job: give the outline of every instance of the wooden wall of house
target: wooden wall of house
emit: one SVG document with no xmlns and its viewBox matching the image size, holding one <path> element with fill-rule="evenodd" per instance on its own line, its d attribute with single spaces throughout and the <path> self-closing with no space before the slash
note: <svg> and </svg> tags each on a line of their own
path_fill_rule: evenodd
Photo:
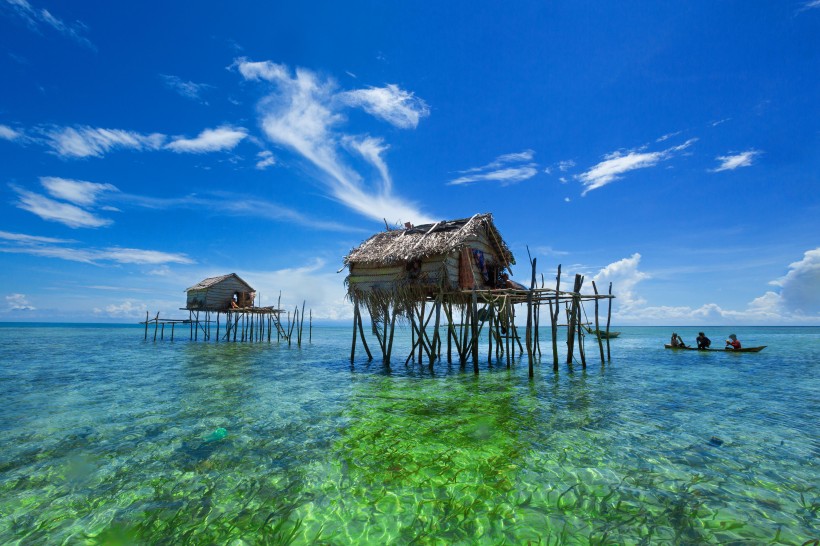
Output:
<svg viewBox="0 0 820 546">
<path fill-rule="evenodd" d="M 235 292 L 246 293 L 249 291 L 248 287 L 237 279 L 232 277 L 229 277 L 212 286 L 205 289 L 188 291 L 186 308 L 193 309 L 222 310 L 230 308 L 230 302 Z M 249 301 L 243 302 L 248 306 L 253 305 L 253 296 L 248 296 Z M 240 300 L 240 307 L 244 303 Z M 198 305 L 194 302 L 200 301 Z"/>
<path fill-rule="evenodd" d="M 397 285 L 405 286 L 408 282 L 425 286 L 437 287 L 441 282 L 449 289 L 457 288 L 458 277 L 458 256 L 449 256 L 435 256 L 422 260 L 420 269 L 415 279 L 411 279 L 411 275 L 405 263 L 391 266 L 383 266 L 367 264 L 350 264 L 350 272 L 347 282 L 358 290 L 365 291 L 388 291 Z"/>
<path fill-rule="evenodd" d="M 500 262 L 499 257 L 497 256 L 495 247 L 488 241 L 486 236 L 471 236 L 464 241 L 462 248 L 467 252 L 458 254 L 462 265 L 458 270 L 459 287 L 463 289 L 472 289 L 475 285 L 475 288 L 480 289 L 488 288 L 488 284 L 485 280 L 482 272 L 476 263 L 470 251 L 473 249 L 480 250 L 484 253 L 485 263 L 488 266 L 497 266 Z M 465 265 L 463 261 L 467 262 Z"/>
<path fill-rule="evenodd" d="M 460 247 L 446 255 L 431 256 L 422 261 L 417 283 L 435 288 L 442 284 L 445 290 L 456 290 L 461 288 L 473 288 L 472 278 L 476 279 L 476 288 L 482 289 L 488 287 L 481 272 L 470 254 L 466 264 L 469 282 L 467 287 L 460 272 L 461 252 Z M 398 284 L 405 285 L 410 279 L 406 264 L 386 266 L 363 264 L 350 264 L 349 269 L 348 283 L 359 291 L 388 291 Z M 484 236 L 474 236 L 465 240 L 463 248 L 483 250 L 487 265 L 497 265 L 499 261 L 495 248 Z"/>
</svg>

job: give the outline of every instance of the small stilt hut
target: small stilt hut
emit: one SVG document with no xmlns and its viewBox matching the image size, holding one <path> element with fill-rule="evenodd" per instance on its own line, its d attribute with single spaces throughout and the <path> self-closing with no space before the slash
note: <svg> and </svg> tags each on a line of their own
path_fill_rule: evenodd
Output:
<svg viewBox="0 0 820 546">
<path fill-rule="evenodd" d="M 572 304 L 574 310 L 586 299 L 609 298 L 613 296 L 581 296 L 582 277 L 578 274 L 573 292 L 560 292 L 560 265 L 556 290 L 536 287 L 535 260 L 530 261 L 533 271 L 530 287 L 509 280 L 515 260 L 489 213 L 465 218 L 388 230 L 374 235 L 352 250 L 343 260 L 349 271 L 346 281 L 348 296 L 354 304 L 354 324 L 351 363 L 354 359 L 358 337 L 371 359 L 362 323 L 361 308 L 365 308 L 370 315 L 373 333 L 378 341 L 384 363 L 390 365 L 397 316 L 411 325 L 412 347 L 406 363 L 417 354 L 419 363 L 426 354 L 431 366 L 442 355 L 441 325 L 446 318 L 447 358 L 451 360 L 454 347 L 462 364 L 471 356 L 476 372 L 478 368 L 478 342 L 481 331 L 486 325 L 489 343 L 488 358 L 492 358 L 494 342 L 496 358 L 506 354 L 508 367 L 516 349 L 524 352 L 514 319 L 516 304 L 527 304 L 527 349 L 532 373 L 533 354 L 537 350 L 538 308 L 543 302 L 556 310 L 549 315 L 555 332 L 559 303 Z M 432 321 L 433 327 L 430 333 L 427 327 Z"/>
</svg>

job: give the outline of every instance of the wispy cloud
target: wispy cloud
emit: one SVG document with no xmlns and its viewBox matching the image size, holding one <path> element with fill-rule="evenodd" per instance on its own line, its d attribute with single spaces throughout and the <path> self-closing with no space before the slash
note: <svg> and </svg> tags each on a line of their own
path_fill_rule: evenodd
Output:
<svg viewBox="0 0 820 546">
<path fill-rule="evenodd" d="M 360 228 L 314 218 L 297 211 L 257 197 L 225 192 L 212 192 L 178 197 L 161 198 L 120 193 L 116 195 L 117 202 L 128 205 L 158 210 L 189 209 L 209 214 L 219 214 L 237 216 L 261 218 L 269 220 L 289 222 L 307 227 L 312 229 L 345 232 L 361 232 Z"/>
<path fill-rule="evenodd" d="M 805 2 L 798 11 L 803 11 L 811 9 L 820 8 L 820 0 L 810 0 L 806 2 Z"/>
<path fill-rule="evenodd" d="M 109 219 L 100 217 L 74 204 L 58 201 L 16 186 L 11 186 L 18 196 L 17 207 L 32 213 L 44 220 L 61 223 L 72 228 L 94 228 L 106 226 L 113 222 Z"/>
<path fill-rule="evenodd" d="M 264 170 L 271 166 L 276 165 L 276 160 L 272 152 L 265 150 L 256 154 L 258 159 L 255 167 L 259 170 Z"/>
<path fill-rule="evenodd" d="M 0 242 L 0 252 L 26 254 L 91 264 L 98 264 L 106 262 L 122 264 L 156 265 L 172 263 L 183 264 L 191 264 L 196 262 L 183 253 L 174 253 L 152 250 L 117 247 L 109 247 L 100 249 L 90 248 L 82 248 L 66 246 L 75 241 L 56 239 L 32 235 L 4 232 L 0 232 L 0 237 L 5 243 Z"/>
<path fill-rule="evenodd" d="M 5 297 L 6 303 L 6 309 L 12 311 L 24 311 L 35 310 L 36 308 L 31 305 L 28 301 L 27 297 L 24 294 L 16 293 L 15 294 L 11 294 Z"/>
<path fill-rule="evenodd" d="M 47 143 L 58 156 L 78 158 L 87 157 L 101 157 L 111 149 L 155 150 L 160 149 L 166 140 L 166 136 L 158 133 L 148 135 L 126 130 L 97 128 L 85 126 L 56 128 L 46 132 Z"/>
<path fill-rule="evenodd" d="M 95 45 L 82 35 L 87 31 L 86 25 L 78 20 L 73 23 L 67 23 L 54 15 L 46 9 L 38 9 L 33 6 L 26 0 L 5 0 L 7 8 L 19 18 L 24 21 L 31 30 L 38 32 L 44 27 L 55 30 L 61 34 L 72 39 L 78 43 L 91 49 L 96 50 Z"/>
<path fill-rule="evenodd" d="M 8 126 L 0 124 L 0 139 L 4 140 L 13 141 L 23 138 L 23 134 Z"/>
<path fill-rule="evenodd" d="M 208 104 L 204 99 L 203 95 L 207 90 L 212 88 L 213 86 L 207 84 L 197 83 L 190 81 L 186 81 L 174 75 L 170 75 L 160 74 L 160 78 L 164 81 L 165 85 L 183 97 L 205 104 Z"/>
<path fill-rule="evenodd" d="M 179 137 L 167 144 L 166 148 L 178 153 L 206 153 L 234 149 L 247 135 L 247 130 L 243 128 L 238 128 L 226 125 L 213 129 L 204 129 L 197 137 L 190 139 Z"/>
<path fill-rule="evenodd" d="M 752 165 L 756 157 L 763 152 L 756 150 L 749 150 L 740 153 L 724 156 L 719 156 L 715 159 L 721 162 L 719 166 L 711 170 L 711 172 L 719 172 L 729 170 L 734 170 L 741 167 L 747 167 Z"/>
<path fill-rule="evenodd" d="M 383 154 L 387 147 L 362 137 L 346 133 L 341 128 L 345 120 L 341 107 L 350 106 L 350 96 L 339 92 L 335 80 L 321 77 L 310 70 L 299 68 L 293 73 L 286 66 L 270 62 L 253 62 L 240 57 L 232 66 L 247 80 L 268 82 L 272 91 L 258 103 L 261 127 L 269 140 L 298 154 L 318 170 L 320 180 L 329 191 L 331 197 L 360 214 L 376 220 L 428 222 L 433 220 L 412 204 L 394 195 Z M 414 127 L 422 113 L 411 99 L 412 95 L 397 89 L 387 92 L 389 98 L 381 103 L 370 94 L 366 100 L 360 96 L 360 106 L 374 115 L 402 127 Z M 353 151 L 376 167 L 379 177 L 375 182 L 367 183 L 364 176 L 352 167 L 349 152 L 344 143 L 358 142 L 360 146 L 353 146 Z"/>
<path fill-rule="evenodd" d="M 231 150 L 248 136 L 248 131 L 241 127 L 224 125 L 213 129 L 205 129 L 192 139 L 181 136 L 170 138 L 166 134 L 156 133 L 145 134 L 130 130 L 101 128 L 86 126 L 62 127 L 36 127 L 30 130 L 30 136 L 6 126 L 0 126 L 0 138 L 21 142 L 32 142 L 49 147 L 55 155 L 66 158 L 102 157 L 109 152 L 116 150 L 153 151 L 165 149 L 180 153 L 194 153 L 198 154 Z"/>
<path fill-rule="evenodd" d="M 582 196 L 593 190 L 600 188 L 623 177 L 623 175 L 631 171 L 655 166 L 660 162 L 670 159 L 693 144 L 697 139 L 692 138 L 680 145 L 653 152 L 647 152 L 639 150 L 633 150 L 626 153 L 619 151 L 605 155 L 603 160 L 575 178 L 581 181 L 585 188 Z"/>
<path fill-rule="evenodd" d="M 503 186 L 529 179 L 538 173 L 538 166 L 532 160 L 535 153 L 531 150 L 525 150 L 521 152 L 501 155 L 491 162 L 484 166 L 467 169 L 458 173 L 463 175 L 448 182 L 447 185 L 461 185 L 481 181 L 491 181 L 500 182 Z"/>
<path fill-rule="evenodd" d="M 104 184 L 54 177 L 41 177 L 40 182 L 46 189 L 51 196 L 82 206 L 89 206 L 94 205 L 99 195 L 106 192 L 118 191 L 116 187 L 110 184 Z"/>
<path fill-rule="evenodd" d="M 340 98 L 352 106 L 360 107 L 372 115 L 382 119 L 397 127 L 404 128 L 417 128 L 420 119 L 429 115 L 429 108 L 423 100 L 417 97 L 413 93 L 400 89 L 396 84 L 389 84 L 384 87 L 378 88 L 374 87 L 349 91 L 340 94 Z"/>
</svg>

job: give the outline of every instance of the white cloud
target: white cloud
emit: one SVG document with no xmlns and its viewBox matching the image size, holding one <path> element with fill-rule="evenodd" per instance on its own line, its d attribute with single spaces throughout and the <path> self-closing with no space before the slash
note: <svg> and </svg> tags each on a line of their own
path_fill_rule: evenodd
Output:
<svg viewBox="0 0 820 546">
<path fill-rule="evenodd" d="M 344 139 L 348 146 L 356 151 L 367 161 L 375 167 L 380 174 L 382 182 L 382 191 L 389 194 L 392 190 L 392 179 L 389 173 L 388 167 L 382 156 L 387 151 L 388 147 L 381 138 L 367 137 L 363 139 L 351 138 Z"/>
<path fill-rule="evenodd" d="M 558 162 L 557 167 L 561 172 L 565 172 L 567 171 L 576 165 L 575 161 L 571 160 L 566 160 Z"/>
<path fill-rule="evenodd" d="M 0 139 L 12 141 L 20 139 L 24 136 L 19 132 L 6 125 L 0 124 Z"/>
<path fill-rule="evenodd" d="M 47 221 L 58 222 L 72 228 L 93 228 L 106 226 L 112 223 L 111 219 L 101 218 L 75 205 L 68 203 L 60 202 L 26 190 L 12 186 L 19 198 L 16 204 L 18 208 L 28 211 Z"/>
<path fill-rule="evenodd" d="M 36 9 L 26 0 L 6 0 L 7 4 L 11 6 L 12 11 L 26 23 L 32 30 L 39 31 L 42 26 L 48 27 L 74 40 L 78 43 L 92 49 L 96 49 L 94 45 L 85 37 L 82 34 L 88 29 L 82 22 L 66 23 L 45 9 Z"/>
<path fill-rule="evenodd" d="M 721 162 L 720 166 L 710 171 L 713 172 L 719 172 L 729 170 L 734 170 L 738 168 L 751 166 L 756 156 L 760 155 L 762 152 L 755 150 L 749 150 L 738 154 L 723 156 L 718 156 L 716 159 Z"/>
<path fill-rule="evenodd" d="M 360 107 L 372 115 L 382 119 L 399 128 L 417 128 L 420 119 L 429 115 L 430 111 L 425 102 L 410 92 L 400 89 L 396 84 L 389 84 L 385 87 L 361 89 L 345 92 L 339 95 L 340 99 L 352 106 Z"/>
<path fill-rule="evenodd" d="M 780 288 L 779 293 L 768 293 L 754 302 L 757 307 L 767 305 L 771 308 L 804 316 L 817 316 L 820 312 L 820 247 L 807 251 L 800 261 L 789 264 L 789 270 L 786 275 L 769 283 Z"/>
<path fill-rule="evenodd" d="M 651 306 L 638 295 L 637 284 L 652 277 L 639 270 L 640 254 L 635 254 L 631 257 L 606 266 L 593 278 L 601 291 L 606 291 L 605 283 L 613 281 L 613 292 L 616 297 L 613 303 L 613 316 L 619 323 L 654 324 L 820 324 L 820 247 L 805 252 L 802 259 L 789 265 L 786 275 L 769 283 L 780 289 L 766 292 L 761 296 L 754 299 L 742 310 L 726 309 L 715 303 L 704 303 L 698 307 L 682 306 Z"/>
<path fill-rule="evenodd" d="M 333 267 L 328 268 L 326 262 L 320 258 L 301 266 L 272 271 L 255 271 L 237 272 L 243 279 L 253 279 L 251 282 L 262 299 L 261 305 L 276 305 L 279 293 L 283 293 L 281 307 L 292 312 L 297 305 L 301 313 L 301 305 L 304 300 L 306 316 L 311 308 L 313 320 L 351 320 L 353 315 L 351 303 L 346 298 L 343 273 L 337 274 Z M 305 322 L 305 331 L 308 327 L 307 316 Z"/>
<path fill-rule="evenodd" d="M 176 138 L 165 147 L 177 153 L 203 153 L 234 149 L 247 135 L 247 130 L 243 128 L 236 128 L 229 126 L 222 126 L 215 129 L 205 129 L 196 137 L 192 139 Z"/>
<path fill-rule="evenodd" d="M 575 177 L 580 180 L 585 188 L 581 195 L 585 195 L 590 191 L 600 188 L 620 178 L 626 173 L 638 169 L 651 167 L 656 165 L 660 162 L 674 157 L 675 153 L 685 150 L 698 139 L 691 139 L 682 144 L 661 151 L 651 152 L 644 152 L 636 150 L 625 153 L 618 151 L 604 156 L 604 160 L 583 173 Z"/>
<path fill-rule="evenodd" d="M 390 222 L 403 221 L 422 223 L 433 221 L 413 204 L 406 202 L 393 194 L 389 185 L 389 177 L 383 177 L 377 184 L 369 185 L 364 182 L 363 177 L 350 166 L 343 155 L 342 143 L 351 139 L 364 142 L 337 129 L 346 119 L 337 109 L 345 102 L 338 99 L 335 81 L 323 78 L 306 69 L 297 69 L 293 77 L 285 66 L 267 62 L 251 62 L 239 58 L 233 65 L 246 80 L 265 80 L 272 84 L 272 91 L 258 105 L 262 129 L 269 140 L 300 155 L 319 171 L 319 179 L 326 187 L 334 199 L 364 216 L 380 221 L 386 217 Z"/>
<path fill-rule="evenodd" d="M 639 270 L 641 256 L 638 252 L 631 256 L 610 264 L 598 272 L 593 279 L 598 287 L 599 293 L 608 291 L 608 283 L 613 283 L 613 293 L 617 296 L 613 307 L 624 313 L 628 313 L 633 310 L 644 305 L 646 301 L 638 296 L 636 289 L 637 285 L 651 276 Z"/>
<path fill-rule="evenodd" d="M 111 304 L 105 307 L 104 310 L 99 308 L 94 308 L 94 313 L 98 315 L 105 315 L 112 318 L 143 318 L 147 310 L 147 306 L 143 303 L 127 300 L 120 304 Z"/>
<path fill-rule="evenodd" d="M 102 262 L 111 262 L 121 264 L 158 265 L 170 263 L 187 264 L 196 263 L 184 253 L 174 253 L 152 250 L 112 247 L 100 249 L 90 248 L 74 248 L 64 245 L 73 241 L 4 232 L 0 232 L 0 238 L 17 244 L 13 246 L 0 246 L 0 252 L 31 255 L 91 264 L 98 264 Z"/>
<path fill-rule="evenodd" d="M 203 92 L 213 87 L 211 85 L 195 83 L 191 81 L 185 81 L 177 76 L 161 74 L 160 76 L 168 87 L 176 92 L 180 95 L 186 98 L 207 104 L 202 97 Z"/>
<path fill-rule="evenodd" d="M 183 253 L 170 253 L 161 251 L 127 248 L 112 247 L 103 250 L 95 251 L 95 261 L 110 261 L 125 264 L 147 264 L 151 265 L 171 263 L 190 264 L 195 262 Z"/>
<path fill-rule="evenodd" d="M 77 242 L 73 240 L 46 237 L 0 231 L 0 239 L 3 239 L 20 243 L 27 244 L 49 243 L 53 244 L 66 243 L 70 243 Z"/>
<path fill-rule="evenodd" d="M 525 150 L 521 152 L 501 155 L 491 162 L 483 166 L 468 169 L 458 172 L 463 175 L 448 182 L 447 185 L 461 185 L 481 181 L 498 181 L 503 185 L 507 185 L 529 179 L 538 173 L 537 165 L 532 162 L 534 155 L 533 150 Z"/>
<path fill-rule="evenodd" d="M 56 177 L 41 177 L 40 182 L 52 196 L 82 206 L 92 206 L 96 201 L 98 195 L 105 192 L 118 191 L 116 187 L 110 184 L 102 184 Z"/>
<path fill-rule="evenodd" d="M 111 149 L 157 150 L 161 148 L 166 138 L 165 135 L 156 133 L 147 135 L 125 130 L 97 128 L 83 126 L 75 128 L 70 127 L 55 129 L 47 132 L 48 145 L 59 155 L 63 157 L 101 157 Z"/>
<path fill-rule="evenodd" d="M 28 301 L 26 295 L 17 293 L 16 294 L 12 294 L 5 297 L 7 310 L 16 311 L 22 310 L 23 311 L 35 310 L 36 308 L 31 305 Z"/>
<path fill-rule="evenodd" d="M 260 170 L 264 170 L 267 168 L 276 164 L 276 160 L 271 151 L 264 150 L 258 153 L 257 156 L 258 160 L 256 164 L 256 169 Z"/>
</svg>

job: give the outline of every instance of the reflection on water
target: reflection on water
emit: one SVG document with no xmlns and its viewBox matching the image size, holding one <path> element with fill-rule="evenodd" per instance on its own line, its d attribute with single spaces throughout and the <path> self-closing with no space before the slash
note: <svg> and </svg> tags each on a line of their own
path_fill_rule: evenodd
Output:
<svg viewBox="0 0 820 546">
<path fill-rule="evenodd" d="M 628 328 L 613 345 L 613 363 L 553 372 L 551 354 L 537 369 L 536 381 L 527 381 L 527 364 L 486 368 L 478 376 L 455 365 L 394 366 L 389 372 L 376 363 L 348 363 L 348 329 L 326 329 L 316 333 L 314 345 L 300 348 L 263 344 L 144 342 L 136 329 L 0 328 L 0 540 L 4 543 L 231 543 L 419 543 L 670 544 L 776 543 L 799 544 L 817 537 L 820 496 L 817 484 L 820 329 L 748 329 L 743 341 L 770 346 L 759 354 L 706 354 L 663 351 L 666 329 Z"/>
</svg>

